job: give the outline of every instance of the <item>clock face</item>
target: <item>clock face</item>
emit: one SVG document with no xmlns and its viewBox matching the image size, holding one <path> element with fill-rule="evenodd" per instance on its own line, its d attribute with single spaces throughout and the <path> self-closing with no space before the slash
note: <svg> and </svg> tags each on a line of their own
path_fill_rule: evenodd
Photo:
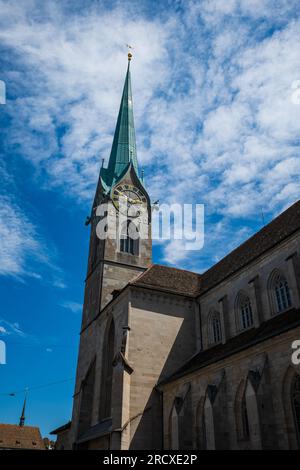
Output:
<svg viewBox="0 0 300 470">
<path fill-rule="evenodd" d="M 112 200 L 115 207 L 119 211 L 124 215 L 131 217 L 138 217 L 143 204 L 146 204 L 147 201 L 145 196 L 141 190 L 134 186 L 129 184 L 119 184 L 113 189 L 112 196 Z"/>
</svg>

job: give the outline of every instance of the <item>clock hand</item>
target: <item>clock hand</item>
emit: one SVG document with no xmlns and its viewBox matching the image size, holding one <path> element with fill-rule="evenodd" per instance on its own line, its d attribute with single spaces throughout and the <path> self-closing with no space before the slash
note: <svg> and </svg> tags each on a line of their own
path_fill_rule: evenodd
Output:
<svg viewBox="0 0 300 470">
<path fill-rule="evenodd" d="M 134 199 L 136 200 L 130 199 L 128 199 L 128 202 L 131 204 L 141 204 L 141 201 Z"/>
</svg>

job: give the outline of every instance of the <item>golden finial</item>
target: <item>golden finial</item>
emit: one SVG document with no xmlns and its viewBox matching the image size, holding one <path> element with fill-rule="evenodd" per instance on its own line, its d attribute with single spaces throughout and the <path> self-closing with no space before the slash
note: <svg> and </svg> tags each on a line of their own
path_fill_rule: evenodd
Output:
<svg viewBox="0 0 300 470">
<path fill-rule="evenodd" d="M 132 58 L 132 55 L 129 51 L 128 53 L 128 60 L 129 62 Z M 131 45 L 127 44 L 126 43 L 126 47 L 129 49 L 133 49 L 133 47 Z"/>
</svg>

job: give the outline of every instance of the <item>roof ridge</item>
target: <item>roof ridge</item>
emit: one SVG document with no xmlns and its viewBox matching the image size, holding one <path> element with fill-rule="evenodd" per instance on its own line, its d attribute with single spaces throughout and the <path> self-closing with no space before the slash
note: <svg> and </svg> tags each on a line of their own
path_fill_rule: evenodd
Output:
<svg viewBox="0 0 300 470">
<path fill-rule="evenodd" d="M 194 274 L 198 276 L 201 276 L 201 274 L 194 271 L 193 271 L 186 269 L 176 267 L 172 266 L 165 265 L 165 264 L 154 263 L 150 266 L 152 267 L 159 266 L 157 267 L 162 267 L 167 269 L 180 271 L 182 272 L 186 272 L 190 274 Z"/>
<path fill-rule="evenodd" d="M 146 268 L 147 269 L 136 276 L 136 277 L 127 283 L 128 286 L 128 284 L 130 285 L 134 284 L 137 280 L 143 277 L 154 265 L 155 264 L 151 264 L 150 266 Z"/>
<path fill-rule="evenodd" d="M 200 295 L 209 290 L 250 263 L 254 261 L 257 257 L 270 250 L 275 246 L 296 232 L 300 229 L 300 218 L 298 214 L 300 215 L 300 199 L 290 206 L 257 232 L 252 235 L 204 272 L 202 273 L 201 280 L 202 284 L 198 294 Z"/>
<path fill-rule="evenodd" d="M 295 206 L 300 205 L 300 200 L 298 200 L 290 206 L 269 222 L 269 223 L 253 234 L 239 245 L 227 254 L 216 263 L 202 273 L 203 276 L 211 270 L 212 270 L 228 257 L 232 255 L 233 253 L 241 248 L 251 240 L 268 229 L 271 225 L 275 224 L 275 222 L 288 212 Z"/>
<path fill-rule="evenodd" d="M 39 427 L 37 426 L 33 426 L 29 425 L 19 426 L 19 424 L 5 423 L 0 423 L 0 426 L 9 426 L 18 428 L 23 429 L 28 428 L 26 429 L 30 428 L 35 429 L 39 429 Z"/>
</svg>

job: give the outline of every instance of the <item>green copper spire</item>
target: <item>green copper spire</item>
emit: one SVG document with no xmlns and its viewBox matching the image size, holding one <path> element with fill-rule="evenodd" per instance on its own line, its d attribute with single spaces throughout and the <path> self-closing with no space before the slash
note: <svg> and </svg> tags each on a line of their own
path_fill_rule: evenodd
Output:
<svg viewBox="0 0 300 470">
<path fill-rule="evenodd" d="M 100 176 L 105 190 L 110 189 L 126 171 L 131 162 L 138 177 L 138 170 L 136 144 L 132 98 L 130 67 L 131 54 L 129 52 L 128 57 L 128 65 L 126 77 L 115 131 L 108 166 L 107 168 L 102 167 L 101 169 Z"/>
</svg>

